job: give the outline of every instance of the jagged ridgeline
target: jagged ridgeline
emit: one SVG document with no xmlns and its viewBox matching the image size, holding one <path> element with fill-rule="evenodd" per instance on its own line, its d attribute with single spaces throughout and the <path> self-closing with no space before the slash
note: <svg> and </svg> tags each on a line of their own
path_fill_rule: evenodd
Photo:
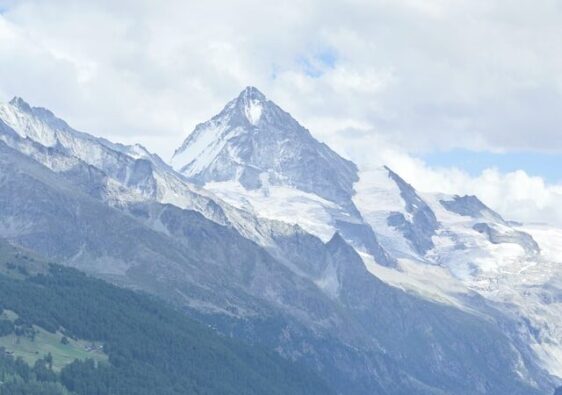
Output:
<svg viewBox="0 0 562 395">
<path fill-rule="evenodd" d="M 331 393 L 317 377 L 271 353 L 220 336 L 155 299 L 132 291 L 122 289 L 89 277 L 76 270 L 42 262 L 0 240 L 0 395 L 21 394 L 136 394 L 317 394 Z"/>
<path fill-rule="evenodd" d="M 290 361 L 298 361 L 321 377 L 337 394 L 396 395 L 551 394 L 562 378 L 561 341 L 560 267 L 555 246 L 562 245 L 562 231 L 519 224 L 502 217 L 475 197 L 420 192 L 391 169 L 382 167 L 365 172 L 319 141 L 295 119 L 256 89 L 248 86 L 215 117 L 197 126 L 174 155 L 170 165 L 139 145 L 125 146 L 75 130 L 48 110 L 32 106 L 17 98 L 0 106 L 0 237 L 60 264 L 70 266 L 114 284 L 146 292 L 164 300 L 227 336 L 272 350 Z M 101 365 L 108 362 L 117 368 L 106 340 L 73 333 L 64 349 L 59 340 L 70 327 L 59 321 L 59 331 L 31 330 L 8 308 L 6 329 L 14 328 L 46 344 L 39 354 L 25 354 L 28 343 L 23 338 L 17 350 L 33 365 L 50 350 L 54 369 L 63 371 L 67 363 L 95 356 Z M 27 285 L 29 274 L 55 276 L 44 269 L 14 265 L 6 273 Z M 284 383 L 262 393 L 299 393 Z M 139 355 L 136 342 L 130 342 L 130 355 Z"/>
</svg>

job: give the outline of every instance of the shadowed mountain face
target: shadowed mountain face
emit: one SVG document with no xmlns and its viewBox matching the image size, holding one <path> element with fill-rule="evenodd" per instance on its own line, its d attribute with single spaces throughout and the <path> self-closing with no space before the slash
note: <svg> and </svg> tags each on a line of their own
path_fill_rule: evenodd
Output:
<svg viewBox="0 0 562 395">
<path fill-rule="evenodd" d="M 297 226 L 259 217 L 256 212 L 233 206 L 192 185 L 157 158 L 139 148 L 121 146 L 73 131 L 68 127 L 63 138 L 59 129 L 32 112 L 27 121 L 21 119 L 28 112 L 12 107 L 3 111 L 18 113 L 21 121 L 0 125 L 0 237 L 54 259 L 122 285 L 156 294 L 227 334 L 267 346 L 289 359 L 301 361 L 319 373 L 337 392 L 345 394 L 538 394 L 550 385 L 550 378 L 536 363 L 527 347 L 515 344 L 501 331 L 511 320 L 489 307 L 478 314 L 427 300 L 384 283 L 368 272 L 352 241 L 356 233 L 376 244 L 376 234 L 359 216 L 346 221 L 347 235 L 337 233 L 325 241 Z M 288 116 L 250 87 L 225 108 L 232 112 L 229 122 L 250 129 Z M 354 167 L 338 157 L 338 182 L 321 188 L 324 200 L 344 202 L 352 193 Z M 16 128 L 25 121 L 28 126 L 37 122 L 45 129 L 54 130 L 59 142 L 46 146 Z M 295 175 L 289 186 L 300 191 L 309 174 Z M 423 199 L 416 195 L 409 213 L 415 217 Z M 315 146 L 320 156 L 337 155 L 323 145 Z M 309 184 L 308 194 L 327 180 Z M 91 158 L 88 152 L 102 153 L 103 160 Z M 287 174 L 285 165 L 279 165 L 280 174 Z M 433 218 L 424 211 L 423 218 Z"/>
<path fill-rule="evenodd" d="M 75 394 L 174 395 L 191 393 L 222 394 L 323 394 L 335 393 L 321 380 L 301 365 L 292 364 L 273 353 L 218 335 L 215 331 L 188 318 L 185 314 L 150 296 L 119 288 L 85 275 L 78 271 L 44 261 L 0 239 L 0 314 L 2 350 L 0 354 L 0 394 L 55 395 Z M 47 368 L 40 371 L 36 361 L 45 357 L 47 352 L 52 352 Z M 87 351 L 75 341 L 80 339 L 93 345 Z M 35 335 L 30 339 L 28 325 L 34 325 Z M 99 364 L 83 360 L 97 357 Z M 16 361 L 11 354 L 25 359 Z M 62 337 L 67 344 L 59 344 Z"/>
<path fill-rule="evenodd" d="M 434 247 L 432 239 L 439 226 L 434 213 L 431 209 L 417 194 L 413 187 L 394 172 L 388 168 L 386 168 L 389 174 L 389 178 L 395 182 L 400 191 L 400 195 L 404 201 L 406 212 L 411 219 L 407 220 L 403 213 L 395 212 L 390 215 L 387 220 L 389 225 L 397 229 L 403 233 L 404 237 L 410 241 L 416 252 L 422 255 Z"/>
<path fill-rule="evenodd" d="M 450 200 L 441 200 L 440 203 L 448 210 L 457 214 L 474 218 L 486 218 L 501 224 L 506 225 L 506 221 L 498 214 L 485 205 L 475 196 L 457 196 Z"/>
</svg>

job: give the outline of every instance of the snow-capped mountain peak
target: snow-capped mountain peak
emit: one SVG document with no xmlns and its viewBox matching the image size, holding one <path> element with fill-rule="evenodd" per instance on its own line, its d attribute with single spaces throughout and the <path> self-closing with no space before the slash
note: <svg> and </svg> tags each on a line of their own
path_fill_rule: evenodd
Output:
<svg viewBox="0 0 562 395">
<path fill-rule="evenodd" d="M 354 185 L 358 180 L 358 168 L 354 163 L 341 157 L 326 145 L 317 140 L 289 114 L 255 88 L 248 87 L 226 105 L 222 111 L 207 122 L 198 125 L 172 157 L 172 166 L 191 180 L 204 186 L 234 206 L 255 212 L 259 217 L 286 222 L 300 227 L 325 241 L 329 241 L 336 231 L 348 242 L 356 248 L 373 256 L 377 262 L 390 266 L 394 263 L 379 245 L 373 232 L 363 221 L 353 201 Z"/>
<path fill-rule="evenodd" d="M 242 100 L 246 102 L 254 100 L 262 102 L 267 100 L 265 96 L 260 90 L 253 86 L 248 86 L 238 95 L 238 100 Z"/>
<path fill-rule="evenodd" d="M 257 125 L 261 118 L 262 113 L 263 109 L 263 105 L 266 100 L 265 96 L 255 87 L 247 87 L 239 96 L 237 100 L 237 104 L 241 106 L 244 110 L 247 120 L 253 125 Z"/>
<path fill-rule="evenodd" d="M 17 133 L 20 137 L 29 139 L 37 142 L 47 147 L 52 147 L 57 145 L 71 130 L 67 123 L 58 118 L 50 111 L 44 108 L 38 107 L 33 107 L 20 97 L 15 97 L 8 103 L 4 104 L 0 104 L 0 118 L 2 122 Z"/>
<path fill-rule="evenodd" d="M 248 190 L 255 190 L 268 185 L 287 186 L 308 193 L 314 193 L 322 198 L 339 204 L 352 205 L 350 198 L 354 194 L 353 185 L 357 180 L 357 168 L 353 163 L 341 157 L 327 146 L 318 141 L 288 113 L 267 98 L 255 87 L 247 87 L 218 114 L 208 121 L 197 126 L 175 153 L 172 159 L 172 166 L 189 178 L 201 184 L 212 182 L 236 181 Z"/>
<path fill-rule="evenodd" d="M 369 331 L 384 313 L 394 323 L 396 308 L 385 309 L 385 301 L 397 300 L 387 288 L 375 287 L 367 270 L 387 283 L 434 301 L 485 317 L 499 317 L 502 329 L 522 354 L 552 374 L 562 378 L 562 332 L 560 294 L 562 230 L 547 227 L 527 226 L 507 221 L 474 196 L 454 196 L 420 192 L 387 166 L 366 171 L 359 176 L 357 167 L 317 140 L 289 114 L 255 88 L 248 87 L 226 105 L 222 111 L 210 120 L 197 126 L 174 155 L 174 167 L 184 174 L 179 174 L 140 145 L 126 146 L 76 131 L 48 110 L 30 105 L 17 96 L 8 104 L 0 104 L 0 148 L 7 152 L 13 149 L 55 172 L 71 193 L 84 192 L 140 221 L 163 237 L 173 237 L 176 244 L 183 236 L 220 246 L 229 227 L 264 248 L 282 264 L 281 271 L 300 281 L 310 281 L 332 301 L 343 302 L 359 317 Z M 196 235 L 190 219 L 201 219 L 178 208 L 196 211 L 219 225 L 220 238 Z M 269 285 L 282 284 L 283 277 L 264 277 L 263 281 L 254 282 L 276 301 L 292 298 L 306 288 L 288 288 L 287 298 Z M 3 234 L 14 231 L 11 212 L 4 210 Z M 237 250 L 240 239 L 234 239 L 235 245 L 230 243 L 226 260 L 244 250 Z M 403 317 L 411 316 L 417 306 L 399 301 L 399 308 L 411 306 Z M 81 251 L 71 259 L 91 259 Z M 216 257 L 212 248 L 201 254 Z M 186 178 L 197 181 L 203 188 L 192 185 Z M 381 345 L 396 344 L 390 332 L 389 342 Z M 17 229 L 31 228 L 25 221 Z M 45 174 L 44 170 L 32 167 L 37 174 Z M 13 155 L 13 161 L 21 161 L 21 155 Z M 225 278 L 221 287 L 232 281 Z M 24 215 L 29 210 L 22 204 Z M 191 301 L 200 302 L 196 295 Z"/>
<path fill-rule="evenodd" d="M 17 96 L 12 98 L 8 104 L 14 110 L 25 116 L 33 118 L 48 125 L 54 129 L 66 130 L 70 129 L 69 125 L 63 120 L 57 117 L 54 113 L 47 109 L 42 107 L 36 107 L 32 106 L 22 98 Z"/>
<path fill-rule="evenodd" d="M 31 106 L 23 99 L 21 97 L 15 96 L 9 102 L 10 106 L 11 105 L 27 112 L 31 112 L 32 110 Z"/>
</svg>

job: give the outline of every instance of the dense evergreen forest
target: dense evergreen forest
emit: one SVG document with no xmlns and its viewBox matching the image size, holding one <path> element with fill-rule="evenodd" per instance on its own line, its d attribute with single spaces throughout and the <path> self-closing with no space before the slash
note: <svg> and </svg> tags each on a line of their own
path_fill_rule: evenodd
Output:
<svg viewBox="0 0 562 395">
<path fill-rule="evenodd" d="M 51 355 L 46 355 L 32 365 L 0 348 L 0 395 L 20 394 L 25 395 L 43 394 L 125 395 L 210 394 L 325 394 L 331 393 L 317 377 L 271 353 L 222 337 L 160 301 L 148 296 L 116 287 L 72 269 L 52 264 L 42 272 L 29 274 L 24 266 L 12 264 L 10 268 L 0 272 L 0 309 L 18 314 L 17 323 L 6 320 L 0 323 L 0 337 L 18 331 L 21 336 L 33 336 L 35 326 L 51 333 L 64 333 L 61 342 L 77 339 L 99 342 L 108 358 L 107 362 L 97 362 L 91 359 L 76 360 L 57 371 L 53 368 Z"/>
</svg>

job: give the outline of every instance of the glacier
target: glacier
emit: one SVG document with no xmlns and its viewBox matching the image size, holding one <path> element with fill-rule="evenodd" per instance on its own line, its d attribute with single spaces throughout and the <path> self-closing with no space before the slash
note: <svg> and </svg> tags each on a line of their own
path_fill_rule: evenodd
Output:
<svg viewBox="0 0 562 395">
<path fill-rule="evenodd" d="M 247 114 L 248 98 L 261 102 L 265 112 L 279 113 L 278 107 L 250 86 L 207 123 L 200 124 L 188 137 L 171 160 L 175 168 L 232 204 L 250 210 L 260 216 L 298 225 L 326 242 L 337 231 L 356 249 L 372 272 L 394 285 L 469 310 L 478 310 L 463 296 L 474 292 L 482 296 L 495 307 L 511 315 L 520 325 L 511 333 L 516 340 L 531 344 L 543 366 L 554 375 L 562 378 L 562 318 L 562 307 L 559 302 L 562 290 L 558 279 L 562 278 L 562 256 L 546 255 L 531 228 L 504 219 L 474 196 L 454 196 L 420 193 L 388 167 L 364 171 L 352 169 L 335 152 L 323 153 L 324 145 L 313 139 L 307 130 L 297 125 L 289 114 L 283 113 L 281 120 L 265 118 L 255 125 L 247 118 L 235 125 L 230 123 L 234 113 Z M 196 172 L 190 163 L 199 159 L 189 156 L 191 144 L 200 147 L 208 139 L 216 143 L 213 126 L 218 123 L 224 126 L 220 140 L 221 148 L 205 158 L 205 165 L 198 163 Z M 377 244 L 375 255 L 365 244 L 365 231 L 359 235 L 344 231 L 343 223 L 369 227 Z M 257 180 L 248 184 L 241 173 L 231 174 L 217 169 L 248 166 Z M 343 187 L 345 193 L 336 193 L 317 183 L 324 169 L 331 169 L 324 179 L 332 186 Z M 303 184 L 295 181 L 295 168 L 302 175 L 314 174 L 315 182 Z M 311 158 L 303 157 L 300 147 L 313 145 L 316 155 Z M 271 149 L 283 156 L 284 164 L 269 161 Z M 265 158 L 255 154 L 256 150 L 269 153 Z M 299 142 L 293 145 L 287 144 L 286 138 Z M 436 277 L 446 284 L 433 284 Z M 553 235 L 558 232 L 554 227 L 548 227 Z M 286 129 L 280 138 L 278 129 Z"/>
<path fill-rule="evenodd" d="M 491 384 L 497 393 L 539 394 L 554 388 L 562 379 L 562 249 L 562 230 L 546 225 L 521 224 L 506 220 L 475 197 L 422 193 L 388 167 L 365 171 L 315 139 L 310 132 L 254 87 L 247 87 L 210 120 L 196 126 L 175 153 L 169 164 L 140 145 L 126 146 L 75 130 L 48 110 L 31 106 L 19 97 L 0 105 L 0 235 L 19 245 L 120 284 L 154 293 L 184 308 L 225 333 L 265 344 L 288 358 L 302 361 L 323 373 L 341 393 L 435 394 L 452 393 L 464 394 L 487 393 Z M 467 379 L 467 369 L 475 373 Z"/>
</svg>

